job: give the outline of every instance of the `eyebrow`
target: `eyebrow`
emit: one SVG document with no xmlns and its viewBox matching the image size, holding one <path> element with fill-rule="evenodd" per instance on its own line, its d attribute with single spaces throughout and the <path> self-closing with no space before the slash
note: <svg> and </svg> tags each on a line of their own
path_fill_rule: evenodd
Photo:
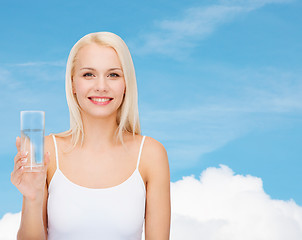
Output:
<svg viewBox="0 0 302 240">
<path fill-rule="evenodd" d="M 83 68 L 79 69 L 81 70 L 85 70 L 83 69 L 92 70 L 96 70 L 94 68 L 85 67 Z"/>
<path fill-rule="evenodd" d="M 84 67 L 79 70 L 86 70 L 84 69 L 88 70 L 92 70 L 95 71 L 96 69 L 88 67 Z M 108 69 L 108 71 L 117 70 L 123 71 L 122 70 L 122 69 L 118 67 L 114 67 L 116 68 L 112 68 Z"/>
</svg>

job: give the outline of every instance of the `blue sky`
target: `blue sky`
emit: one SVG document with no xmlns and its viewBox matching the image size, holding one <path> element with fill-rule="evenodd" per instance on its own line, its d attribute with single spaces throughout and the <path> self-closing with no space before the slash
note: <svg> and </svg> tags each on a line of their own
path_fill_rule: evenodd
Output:
<svg viewBox="0 0 302 240">
<path fill-rule="evenodd" d="M 2 30 L 0 41 L 0 107 L 1 115 L 0 122 L 2 137 L 0 141 L 0 218 L 7 212 L 20 212 L 22 196 L 9 181 L 15 153 L 15 138 L 19 133 L 19 110 L 44 110 L 46 114 L 46 133 L 65 131 L 69 126 L 69 114 L 65 98 L 64 81 L 65 65 L 70 49 L 79 38 L 90 32 L 111 31 L 121 36 L 128 45 L 133 57 L 138 83 L 140 117 L 143 134 L 153 137 L 163 143 L 168 151 L 172 183 L 192 174 L 198 177 L 203 170 L 223 164 L 231 168 L 235 173 L 255 176 L 262 179 L 264 190 L 271 198 L 285 200 L 293 199 L 297 204 L 302 205 L 302 193 L 300 187 L 302 180 L 301 170 L 302 110 L 302 27 L 302 1 L 272 0 L 171 1 L 105 1 L 52 1 L 47 3 L 39 1 L 1 1 L 0 26 Z"/>
</svg>

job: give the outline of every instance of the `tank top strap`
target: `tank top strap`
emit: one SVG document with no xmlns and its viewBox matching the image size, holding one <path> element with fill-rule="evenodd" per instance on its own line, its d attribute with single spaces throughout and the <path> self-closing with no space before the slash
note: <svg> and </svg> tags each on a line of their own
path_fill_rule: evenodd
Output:
<svg viewBox="0 0 302 240">
<path fill-rule="evenodd" d="M 144 142 L 145 138 L 145 136 L 143 136 L 140 147 L 138 158 L 137 163 L 137 167 L 136 168 L 138 169 L 140 161 L 141 154 Z"/>
<path fill-rule="evenodd" d="M 55 148 L 56 157 L 56 161 L 57 169 L 59 169 L 59 168 L 58 153 L 56 140 L 54 135 L 52 134 L 53 139 Z"/>
</svg>

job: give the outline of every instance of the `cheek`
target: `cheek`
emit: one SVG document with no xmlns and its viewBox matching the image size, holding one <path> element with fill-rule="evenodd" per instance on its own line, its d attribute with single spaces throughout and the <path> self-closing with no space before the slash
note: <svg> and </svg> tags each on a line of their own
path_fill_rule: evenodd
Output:
<svg viewBox="0 0 302 240">
<path fill-rule="evenodd" d="M 124 80 L 121 85 L 121 92 L 124 94 L 126 90 L 126 84 Z"/>
<path fill-rule="evenodd" d="M 87 84 L 83 84 L 83 82 L 79 81 L 75 81 L 73 85 L 73 88 L 77 95 L 80 95 L 84 94 L 87 89 Z"/>
<path fill-rule="evenodd" d="M 123 83 L 120 88 L 121 93 L 124 94 L 126 90 L 126 88 L 125 83 Z"/>
<path fill-rule="evenodd" d="M 125 88 L 126 90 L 125 85 L 125 83 L 124 82 L 120 82 L 116 84 L 115 89 L 116 93 L 122 97 L 123 97 L 124 92 L 125 94 Z"/>
</svg>

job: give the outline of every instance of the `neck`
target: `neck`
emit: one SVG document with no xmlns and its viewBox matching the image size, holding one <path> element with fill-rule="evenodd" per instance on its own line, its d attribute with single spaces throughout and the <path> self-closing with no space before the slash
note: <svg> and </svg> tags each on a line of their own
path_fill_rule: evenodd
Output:
<svg viewBox="0 0 302 240">
<path fill-rule="evenodd" d="M 115 134 L 118 127 L 117 123 L 116 122 L 116 115 L 113 115 L 107 118 L 100 118 L 98 119 L 89 115 L 85 114 L 82 114 L 82 117 L 84 132 L 85 133 L 84 140 L 82 148 L 88 148 L 94 150 L 98 150 L 105 149 L 111 146 L 115 145 L 116 141 L 116 134 Z"/>
</svg>

